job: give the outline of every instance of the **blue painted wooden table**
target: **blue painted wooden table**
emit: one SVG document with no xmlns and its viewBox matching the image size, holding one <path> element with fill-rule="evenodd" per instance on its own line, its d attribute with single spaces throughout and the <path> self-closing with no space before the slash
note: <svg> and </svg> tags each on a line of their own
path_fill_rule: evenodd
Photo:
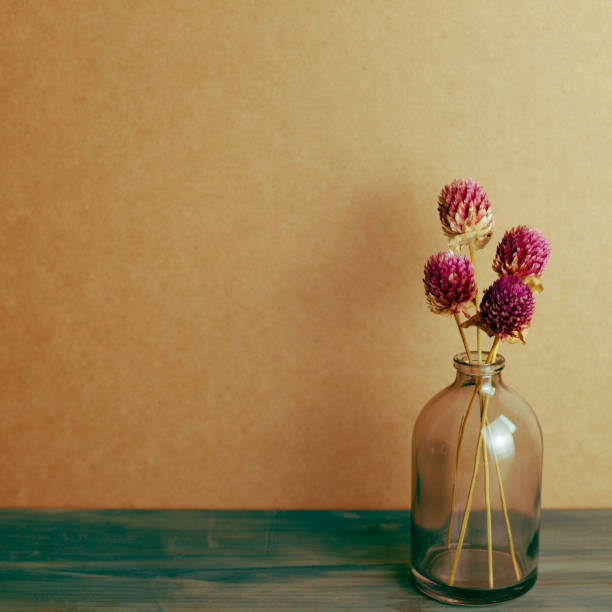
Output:
<svg viewBox="0 0 612 612">
<path fill-rule="evenodd" d="M 423 611 L 452 609 L 416 593 L 410 581 L 409 552 L 410 546 L 409 511 L 96 511 L 4 510 L 0 512 L 0 608 L 17 612 L 27 610 L 83 610 L 348 611 Z M 540 575 L 536 585 L 527 595 L 489 609 L 528 610 L 612 610 L 612 510 L 588 511 L 544 511 L 541 546 Z"/>
</svg>

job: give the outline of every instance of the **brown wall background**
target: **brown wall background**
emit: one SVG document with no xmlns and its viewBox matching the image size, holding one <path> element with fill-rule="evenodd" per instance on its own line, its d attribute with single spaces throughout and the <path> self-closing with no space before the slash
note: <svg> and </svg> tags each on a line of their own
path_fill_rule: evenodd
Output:
<svg viewBox="0 0 612 612">
<path fill-rule="evenodd" d="M 540 228 L 552 241 L 553 253 L 527 347 L 505 346 L 507 381 L 535 406 L 545 433 L 544 506 L 612 506 L 610 387 L 611 348 L 610 229 L 612 225 L 611 4 L 604 1 L 507 2 L 294 1 L 222 2 L 19 2 L 5 1 L 0 9 L 2 66 L 0 385 L 2 480 L 0 506 L 274 507 L 409 507 L 410 431 L 423 402 L 453 378 L 451 356 L 462 348 L 451 320 L 429 314 L 422 293 L 422 267 L 428 255 L 445 247 L 434 204 L 442 184 L 471 175 L 487 188 L 497 218 L 497 234 L 479 259 L 483 286 L 494 278 L 489 265 L 502 231 L 521 222 Z"/>
</svg>

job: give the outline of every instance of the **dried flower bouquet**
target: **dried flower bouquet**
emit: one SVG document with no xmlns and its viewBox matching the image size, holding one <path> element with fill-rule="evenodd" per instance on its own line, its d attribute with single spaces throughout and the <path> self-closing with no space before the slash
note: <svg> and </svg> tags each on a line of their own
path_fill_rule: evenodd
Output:
<svg viewBox="0 0 612 612">
<path fill-rule="evenodd" d="M 493 234 L 494 218 L 489 200 L 483 187 L 471 178 L 454 181 L 441 190 L 438 200 L 438 210 L 443 232 L 448 238 L 450 250 L 432 255 L 425 265 L 423 278 L 428 306 L 433 313 L 453 315 L 468 359 L 472 365 L 472 355 L 465 332 L 467 328 L 476 327 L 477 363 L 494 363 L 501 341 L 524 343 L 535 307 L 535 293 L 542 291 L 541 278 L 550 255 L 550 245 L 540 231 L 524 226 L 518 226 L 506 232 L 497 247 L 492 267 L 499 277 L 484 293 L 480 302 L 475 267 L 475 250 L 485 248 Z M 483 387 L 483 378 L 478 378 L 458 431 L 455 461 L 455 480 L 452 486 L 450 516 L 447 534 L 447 544 L 450 550 L 457 475 L 459 470 L 459 459 L 466 423 L 477 398 L 480 411 L 480 432 L 474 454 L 471 479 L 458 538 L 448 580 L 449 587 L 453 585 L 462 550 L 470 513 L 474 489 L 482 458 L 484 470 L 487 540 L 488 544 L 488 588 L 494 588 L 492 552 L 489 451 L 492 453 L 507 533 L 509 552 L 517 581 L 521 580 L 521 572 L 516 559 L 511 526 L 503 487 L 502 474 L 494 447 L 487 449 L 488 407 L 490 394 Z M 481 331 L 494 339 L 486 360 L 482 362 Z M 461 314 L 467 319 L 461 323 Z"/>
</svg>

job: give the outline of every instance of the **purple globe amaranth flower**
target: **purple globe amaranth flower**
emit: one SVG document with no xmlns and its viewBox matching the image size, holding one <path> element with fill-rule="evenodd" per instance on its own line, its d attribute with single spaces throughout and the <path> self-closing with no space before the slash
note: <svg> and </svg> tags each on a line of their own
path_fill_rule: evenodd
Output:
<svg viewBox="0 0 612 612">
<path fill-rule="evenodd" d="M 438 209 L 443 231 L 449 239 L 449 243 L 452 248 L 456 248 L 473 243 L 478 249 L 482 248 L 487 244 L 491 237 L 494 224 L 494 219 L 489 200 L 484 188 L 471 178 L 454 181 L 443 188 L 438 197 Z"/>
<path fill-rule="evenodd" d="M 522 332 L 528 328 L 535 308 L 535 299 L 529 286 L 517 276 L 501 276 L 484 293 L 480 307 L 480 317 L 485 326 L 501 339 L 505 339 L 509 337 L 522 339 Z"/>
<path fill-rule="evenodd" d="M 466 256 L 456 254 L 451 251 L 437 253 L 430 257 L 425 266 L 423 279 L 427 301 L 430 309 L 437 314 L 455 314 L 468 308 L 470 302 L 475 298 L 477 289 L 475 279 L 474 269 L 470 261 Z"/>
<path fill-rule="evenodd" d="M 544 272 L 550 253 L 550 244 L 540 231 L 523 225 L 511 229 L 506 232 L 497 247 L 496 254 L 493 264 L 493 270 L 501 276 L 505 275 L 510 276 L 515 275 L 523 279 L 532 276 L 540 278 Z"/>
</svg>

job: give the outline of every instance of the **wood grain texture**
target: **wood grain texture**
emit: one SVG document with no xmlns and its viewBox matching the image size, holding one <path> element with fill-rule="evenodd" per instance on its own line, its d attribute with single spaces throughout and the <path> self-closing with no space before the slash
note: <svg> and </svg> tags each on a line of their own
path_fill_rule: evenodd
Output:
<svg viewBox="0 0 612 612">
<path fill-rule="evenodd" d="M 412 612 L 450 609 L 421 595 L 413 589 L 410 577 L 410 516 L 408 511 L 111 511 L 71 511 L 5 510 L 0 512 L 0 609 L 18 612 L 34 610 L 167 610 L 270 611 L 343 610 Z M 612 609 L 612 510 L 562 511 L 544 511 L 540 575 L 535 587 L 522 598 L 489 609 L 575 611 Z"/>
</svg>

